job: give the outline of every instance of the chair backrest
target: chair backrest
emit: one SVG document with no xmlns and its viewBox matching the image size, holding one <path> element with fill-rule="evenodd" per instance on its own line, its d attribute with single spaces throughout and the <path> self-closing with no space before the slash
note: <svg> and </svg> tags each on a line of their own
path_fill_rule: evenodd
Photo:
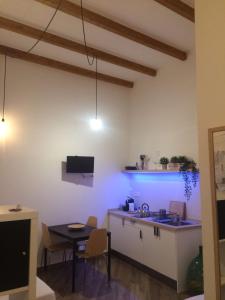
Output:
<svg viewBox="0 0 225 300">
<path fill-rule="evenodd" d="M 89 238 L 87 242 L 85 253 L 90 257 L 94 257 L 102 255 L 107 248 L 107 233 L 106 229 L 94 229 L 91 233 Z"/>
<path fill-rule="evenodd" d="M 42 223 L 42 239 L 44 247 L 47 248 L 51 247 L 52 243 L 52 242 L 48 228 L 48 226 L 44 223 Z"/>
<path fill-rule="evenodd" d="M 86 225 L 92 227 L 97 228 L 97 217 L 93 216 L 89 216 L 87 221 Z"/>
</svg>

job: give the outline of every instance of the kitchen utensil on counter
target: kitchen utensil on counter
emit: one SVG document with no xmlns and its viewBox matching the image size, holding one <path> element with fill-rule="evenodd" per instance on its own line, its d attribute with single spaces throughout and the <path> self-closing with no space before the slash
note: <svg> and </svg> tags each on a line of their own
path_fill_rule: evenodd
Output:
<svg viewBox="0 0 225 300">
<path fill-rule="evenodd" d="M 144 203 L 141 205 L 141 209 L 144 211 L 149 211 L 149 205 L 146 203 Z"/>
<path fill-rule="evenodd" d="M 134 202 L 130 202 L 132 203 L 128 203 L 129 207 L 129 211 L 132 212 L 134 211 Z"/>
<path fill-rule="evenodd" d="M 132 211 L 130 210 L 134 211 L 134 199 L 130 197 L 128 197 L 125 203 L 126 204 L 122 206 L 122 209 L 125 211 Z"/>
<path fill-rule="evenodd" d="M 148 217 L 150 216 L 149 205 L 147 203 L 143 203 L 141 206 L 141 209 L 139 206 L 138 213 L 139 217 L 141 218 Z"/>
<path fill-rule="evenodd" d="M 179 215 L 182 220 L 185 220 L 186 218 L 186 204 L 185 202 L 177 201 L 170 201 L 169 206 L 169 212 L 173 214 Z"/>
</svg>

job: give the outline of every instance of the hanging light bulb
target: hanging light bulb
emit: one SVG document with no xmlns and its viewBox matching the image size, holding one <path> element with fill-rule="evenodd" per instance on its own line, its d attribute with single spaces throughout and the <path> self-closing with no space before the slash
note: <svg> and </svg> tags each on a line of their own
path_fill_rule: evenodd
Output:
<svg viewBox="0 0 225 300">
<path fill-rule="evenodd" d="M 91 129 L 96 131 L 101 130 L 103 126 L 102 121 L 103 120 L 99 119 L 94 118 L 90 120 L 90 125 Z"/>
<path fill-rule="evenodd" d="M 96 104 L 95 102 L 96 106 L 96 113 L 95 118 L 91 119 L 90 121 L 90 125 L 91 129 L 97 131 L 102 129 L 103 125 L 102 120 L 98 118 L 98 75 L 97 77 L 98 73 L 98 69 L 97 66 L 98 68 L 97 61 L 97 55 L 95 59 L 96 61 L 96 73 L 95 71 L 96 75 Z"/>
<path fill-rule="evenodd" d="M 90 125 L 91 129 L 97 131 L 97 130 L 101 130 L 103 126 L 102 120 L 98 118 L 98 71 L 97 66 L 98 68 L 97 61 L 97 56 L 93 55 L 91 59 L 89 56 L 89 50 L 87 45 L 86 38 L 84 22 L 83 2 L 82 0 L 81 0 L 80 1 L 81 13 L 82 27 L 84 44 L 86 52 L 86 56 L 87 60 L 89 66 L 92 66 L 94 64 L 94 60 L 96 64 L 95 67 L 95 71 L 96 89 L 96 109 L 95 118 L 92 118 L 90 121 Z"/>
<path fill-rule="evenodd" d="M 5 59 L 4 76 L 4 84 L 3 95 L 3 99 L 2 116 L 3 116 L 1 121 L 0 124 L 0 138 L 5 138 L 7 134 L 7 125 L 5 121 L 5 109 L 6 93 L 6 67 L 7 61 L 7 57 L 5 54 Z"/>
</svg>

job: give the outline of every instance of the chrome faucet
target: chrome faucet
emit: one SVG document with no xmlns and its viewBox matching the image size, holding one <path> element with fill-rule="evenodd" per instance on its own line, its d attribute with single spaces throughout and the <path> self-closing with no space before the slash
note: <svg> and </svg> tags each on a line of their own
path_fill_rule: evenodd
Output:
<svg viewBox="0 0 225 300">
<path fill-rule="evenodd" d="M 150 216 L 149 205 L 147 203 L 143 203 L 141 206 L 140 215 L 140 217 L 149 217 Z"/>
<path fill-rule="evenodd" d="M 145 211 L 149 211 L 149 205 L 147 203 L 143 203 L 141 206 L 142 210 Z"/>
</svg>

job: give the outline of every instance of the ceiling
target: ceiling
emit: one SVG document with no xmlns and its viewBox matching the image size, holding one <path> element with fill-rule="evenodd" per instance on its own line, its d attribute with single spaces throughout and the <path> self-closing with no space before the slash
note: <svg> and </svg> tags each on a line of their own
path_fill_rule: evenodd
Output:
<svg viewBox="0 0 225 300">
<path fill-rule="evenodd" d="M 107 0 L 83 0 L 84 7 L 110 18 L 127 26 L 173 46 L 188 53 L 194 49 L 194 23 L 182 17 L 161 5 L 153 0 L 115 0 L 111 1 Z M 161 53 L 115 34 L 88 23 L 85 23 L 86 33 L 88 46 L 94 47 L 107 52 L 159 70 L 171 62 L 185 63 L 177 59 Z M 14 20 L 37 28 L 43 30 L 48 23 L 55 10 L 47 6 L 32 0 L 0 0 L 0 16 Z M 58 11 L 56 16 L 47 31 L 83 44 L 83 40 L 81 20 Z M 89 67 L 85 56 L 41 41 L 32 52 L 32 53 L 44 56 L 88 69 L 94 70 L 94 67 Z M 35 40 L 15 33 L 0 29 L 0 36 L 1 44 L 26 51 L 34 44 Z M 105 62 L 99 60 L 99 72 L 134 81 L 141 78 L 149 76 L 134 71 Z M 194 0 L 182 0 L 182 1 L 194 7 Z M 80 5 L 80 0 L 69 0 Z"/>
</svg>

